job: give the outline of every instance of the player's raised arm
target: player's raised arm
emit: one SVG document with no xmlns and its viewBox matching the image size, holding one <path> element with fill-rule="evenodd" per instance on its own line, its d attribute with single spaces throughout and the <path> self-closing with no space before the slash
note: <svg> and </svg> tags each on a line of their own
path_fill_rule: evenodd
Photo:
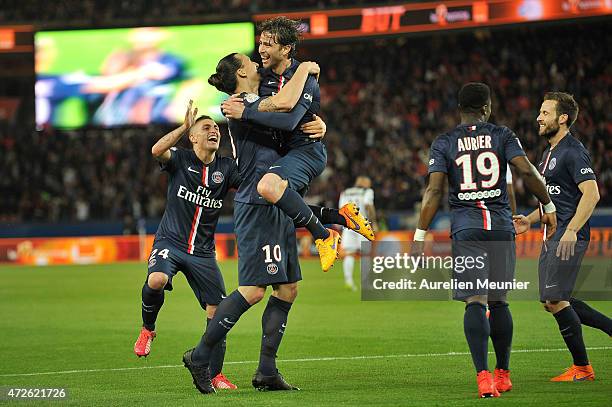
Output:
<svg viewBox="0 0 612 407">
<path fill-rule="evenodd" d="M 290 81 L 276 94 L 261 101 L 257 107 L 258 111 L 265 112 L 289 112 L 295 107 L 301 97 L 309 75 L 313 74 L 318 76 L 320 69 L 318 63 L 306 61 L 300 64 Z"/>
<path fill-rule="evenodd" d="M 185 119 L 183 124 L 165 135 L 154 144 L 151 150 L 153 157 L 159 161 L 164 162 L 168 161 L 171 157 L 170 148 L 174 146 L 178 142 L 185 132 L 189 130 L 194 123 L 196 118 L 198 109 L 197 108 L 193 109 L 193 101 L 190 99 L 185 116 Z"/>
</svg>

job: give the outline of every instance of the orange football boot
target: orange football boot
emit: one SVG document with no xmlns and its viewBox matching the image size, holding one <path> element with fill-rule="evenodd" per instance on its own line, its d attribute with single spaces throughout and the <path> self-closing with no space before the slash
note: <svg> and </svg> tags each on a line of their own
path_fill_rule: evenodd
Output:
<svg viewBox="0 0 612 407">
<path fill-rule="evenodd" d="M 140 357 L 144 356 L 145 357 L 149 355 L 151 348 L 151 344 L 153 340 L 156 336 L 156 332 L 147 330 L 145 327 L 142 327 L 138 338 L 134 346 L 134 351 L 137 356 Z"/>
<path fill-rule="evenodd" d="M 339 209 L 339 213 L 343 216 L 346 222 L 348 228 L 360 234 L 370 241 L 374 241 L 375 237 L 370 221 L 360 214 L 359 209 L 355 203 L 349 202 Z"/>
<path fill-rule="evenodd" d="M 478 394 L 479 398 L 483 398 L 500 397 L 500 394 L 495 387 L 495 384 L 491 372 L 487 370 L 482 370 L 477 374 Z"/>
<path fill-rule="evenodd" d="M 590 381 L 594 381 L 595 377 L 594 370 L 590 364 L 585 366 L 579 366 L 573 365 L 560 375 L 552 378 L 551 377 L 550 381 L 555 382 L 569 382 Z"/>
<path fill-rule="evenodd" d="M 237 386 L 231 382 L 222 374 L 224 373 L 220 373 L 211 380 L 212 384 L 215 389 L 228 389 L 232 390 L 237 389 Z"/>
<path fill-rule="evenodd" d="M 327 229 L 330 235 L 325 239 L 316 239 L 315 244 L 319 254 L 322 270 L 326 273 L 333 265 L 338 256 L 339 248 L 339 244 L 341 239 L 340 234 L 336 231 L 332 229 Z"/>
<path fill-rule="evenodd" d="M 513 388 L 512 383 L 510 379 L 510 370 L 498 369 L 496 368 L 494 371 L 494 381 L 497 391 L 501 393 L 509 391 Z"/>
</svg>

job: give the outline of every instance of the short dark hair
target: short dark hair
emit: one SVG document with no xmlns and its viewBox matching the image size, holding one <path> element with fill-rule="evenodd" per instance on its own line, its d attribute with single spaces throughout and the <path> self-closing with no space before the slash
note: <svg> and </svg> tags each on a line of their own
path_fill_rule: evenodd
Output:
<svg viewBox="0 0 612 407">
<path fill-rule="evenodd" d="M 282 46 L 291 45 L 291 50 L 288 57 L 293 58 L 296 52 L 296 47 L 299 41 L 302 32 L 301 23 L 300 21 L 290 19 L 284 16 L 281 16 L 263 21 L 259 24 L 258 29 L 260 33 L 267 32 L 273 35 L 276 42 Z"/>
<path fill-rule="evenodd" d="M 569 119 L 568 120 L 568 128 L 572 126 L 576 120 L 579 112 L 579 107 L 576 101 L 572 95 L 568 93 L 562 92 L 549 92 L 544 95 L 544 100 L 553 100 L 557 102 L 556 107 L 557 118 L 562 114 L 567 114 Z"/>
<path fill-rule="evenodd" d="M 237 81 L 236 74 L 237 70 L 241 68 L 242 64 L 236 53 L 231 53 L 220 60 L 217 65 L 215 74 L 211 75 L 208 80 L 208 83 L 221 91 L 231 95 L 235 90 L 237 86 Z"/>
<path fill-rule="evenodd" d="M 196 124 L 200 121 L 208 119 L 213 121 L 215 120 L 211 117 L 207 115 L 200 115 L 194 122 L 192 126 L 193 127 L 190 127 L 187 133 L 189 136 L 191 133 L 191 131 L 195 125 Z"/>
<path fill-rule="evenodd" d="M 207 115 L 201 115 L 194 121 L 194 125 L 200 121 L 203 120 L 209 119 L 214 121 L 215 120 L 211 117 Z"/>
<path fill-rule="evenodd" d="M 490 89 L 488 85 L 478 82 L 471 82 L 463 85 L 459 92 L 458 98 L 459 110 L 463 112 L 477 112 L 490 101 Z"/>
</svg>

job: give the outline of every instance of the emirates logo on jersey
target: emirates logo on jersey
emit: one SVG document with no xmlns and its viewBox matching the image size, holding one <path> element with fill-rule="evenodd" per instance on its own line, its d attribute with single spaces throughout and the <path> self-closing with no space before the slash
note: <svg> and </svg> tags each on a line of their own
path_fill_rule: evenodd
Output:
<svg viewBox="0 0 612 407">
<path fill-rule="evenodd" d="M 224 179 L 224 175 L 220 171 L 216 171 L 212 174 L 211 178 L 214 183 L 218 184 L 222 183 Z"/>
</svg>

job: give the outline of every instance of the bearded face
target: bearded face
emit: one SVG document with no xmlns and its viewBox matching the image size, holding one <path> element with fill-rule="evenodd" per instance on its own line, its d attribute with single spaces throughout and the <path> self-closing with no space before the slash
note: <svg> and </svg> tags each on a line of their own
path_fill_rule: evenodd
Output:
<svg viewBox="0 0 612 407">
<path fill-rule="evenodd" d="M 557 102 L 553 100 L 545 100 L 542 104 L 537 120 L 539 127 L 538 134 L 548 139 L 552 138 L 558 132 L 560 127 L 559 122 L 559 115 L 557 114 L 556 107 Z"/>
</svg>

